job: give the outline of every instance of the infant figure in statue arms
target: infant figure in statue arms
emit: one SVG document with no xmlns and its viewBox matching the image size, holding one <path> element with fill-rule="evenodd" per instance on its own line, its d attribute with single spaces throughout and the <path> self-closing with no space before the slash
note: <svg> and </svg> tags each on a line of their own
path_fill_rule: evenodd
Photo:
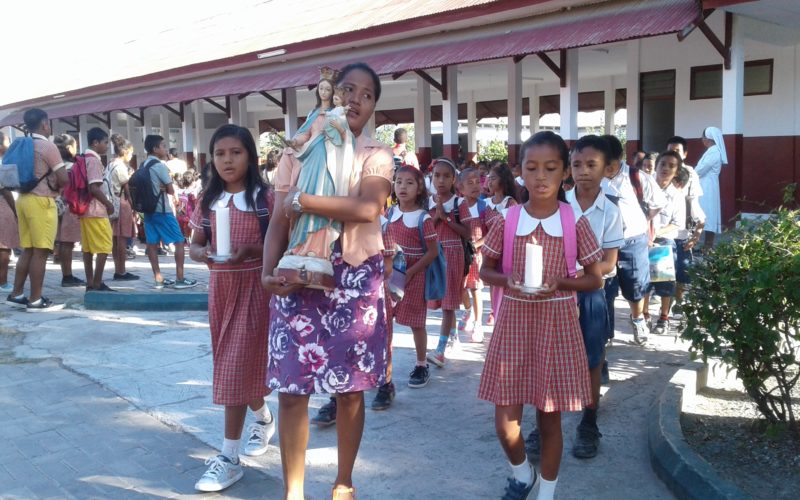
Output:
<svg viewBox="0 0 800 500">
<path fill-rule="evenodd" d="M 348 196 L 353 168 L 355 138 L 349 128 L 346 116 L 349 107 L 344 106 L 343 92 L 334 86 L 336 71 L 324 66 L 317 88 L 318 106 L 310 114 L 303 126 L 288 144 L 294 151 L 287 148 L 288 154 L 294 154 L 301 166 L 295 185 L 300 192 L 318 196 Z M 341 234 L 342 222 L 322 216 L 301 212 L 291 227 L 288 249 L 279 262 L 275 272 L 276 276 L 285 276 L 288 283 L 299 283 L 311 288 L 329 289 L 335 286 L 333 267 L 330 259 L 334 244 Z"/>
</svg>

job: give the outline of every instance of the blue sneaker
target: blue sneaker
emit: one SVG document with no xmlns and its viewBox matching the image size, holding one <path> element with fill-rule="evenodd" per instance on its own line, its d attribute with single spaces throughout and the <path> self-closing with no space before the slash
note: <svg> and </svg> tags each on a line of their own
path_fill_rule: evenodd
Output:
<svg viewBox="0 0 800 500">
<path fill-rule="evenodd" d="M 531 484 L 527 485 L 516 480 L 512 477 L 507 479 L 508 483 L 503 495 L 502 500 L 527 500 L 536 483 L 537 476 L 534 470 L 533 472 L 533 481 Z"/>
</svg>

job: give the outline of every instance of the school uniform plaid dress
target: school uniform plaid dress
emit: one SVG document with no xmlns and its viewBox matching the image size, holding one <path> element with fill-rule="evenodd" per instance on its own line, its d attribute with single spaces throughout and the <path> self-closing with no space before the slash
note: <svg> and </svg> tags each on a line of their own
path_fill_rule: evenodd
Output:
<svg viewBox="0 0 800 500">
<path fill-rule="evenodd" d="M 399 324 L 415 328 L 421 328 L 426 326 L 427 307 L 424 293 L 425 287 L 425 270 L 423 270 L 406 281 L 403 299 L 397 304 L 394 310 L 394 318 Z M 428 250 L 422 247 L 417 223 L 419 215 L 425 213 L 421 211 L 408 214 L 409 222 L 414 222 L 413 227 L 408 227 L 404 222 L 404 216 L 400 215 L 394 222 L 390 221 L 387 227 L 388 241 L 395 243 L 401 247 L 405 256 L 407 269 L 416 264 Z M 427 241 L 436 240 L 437 235 L 432 218 L 427 218 L 423 223 L 423 235 Z"/>
<path fill-rule="evenodd" d="M 446 263 L 446 282 L 445 295 L 439 306 L 439 301 L 432 301 L 428 303 L 428 308 L 435 309 L 440 307 L 444 310 L 459 310 L 462 303 L 462 294 L 464 290 L 464 252 L 461 240 L 458 234 L 443 221 L 436 221 L 435 226 L 443 251 Z M 433 208 L 429 212 L 432 218 L 436 215 L 435 203 L 431 202 Z M 454 218 L 451 207 L 449 215 Z M 450 204 L 452 208 L 452 199 Z"/>
<path fill-rule="evenodd" d="M 545 300 L 531 300 L 530 296 L 506 290 L 503 298 L 489 346 L 477 396 L 498 405 L 530 404 L 545 412 L 562 411 L 579 411 L 591 402 L 590 382 L 586 355 L 579 323 L 576 303 L 572 292 L 557 291 L 553 298 Z M 530 235 L 514 237 L 513 273 L 524 276 L 525 244 L 534 241 L 543 246 L 544 263 L 544 282 L 553 277 L 567 276 L 562 237 L 550 236 L 539 223 Z M 602 259 L 602 252 L 587 221 L 581 217 L 576 223 L 578 261 L 585 267 Z M 497 218 L 486 239 L 482 251 L 485 257 L 500 260 L 502 256 L 505 219 Z"/>
<path fill-rule="evenodd" d="M 461 221 L 470 231 L 471 239 L 473 243 L 483 238 L 486 231 L 485 225 L 478 212 L 477 202 L 472 209 L 464 202 L 459 204 L 459 209 Z M 479 274 L 482 263 L 482 254 L 478 251 L 475 255 L 466 278 L 465 288 L 479 290 L 483 288 L 483 283 L 480 278 Z"/>
<path fill-rule="evenodd" d="M 267 394 L 266 378 L 268 362 L 269 297 L 261 284 L 262 262 L 260 258 L 236 264 L 215 263 L 211 265 L 209 285 L 209 320 L 211 336 L 213 368 L 213 404 L 230 406 L 246 404 Z M 239 210 L 231 196 L 229 201 L 231 224 L 231 245 L 233 249 L 242 244 L 261 244 L 259 220 L 255 212 Z M 202 231 L 202 211 L 196 210 L 190 223 L 195 231 Z M 216 225 L 213 210 L 209 215 L 212 232 L 212 251 L 216 252 Z M 267 207 L 272 214 L 272 191 L 268 191 Z"/>
</svg>

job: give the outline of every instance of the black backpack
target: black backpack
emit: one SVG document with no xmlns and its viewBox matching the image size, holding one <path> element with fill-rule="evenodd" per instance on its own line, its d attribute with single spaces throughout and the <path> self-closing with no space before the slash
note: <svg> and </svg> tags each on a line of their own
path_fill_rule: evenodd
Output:
<svg viewBox="0 0 800 500">
<path fill-rule="evenodd" d="M 157 210 L 160 200 L 163 204 L 164 191 L 160 191 L 158 195 L 154 192 L 153 185 L 150 174 L 150 168 L 160 160 L 153 159 L 134 172 L 129 181 L 129 187 L 132 207 L 134 211 L 142 213 L 153 213 Z"/>
</svg>

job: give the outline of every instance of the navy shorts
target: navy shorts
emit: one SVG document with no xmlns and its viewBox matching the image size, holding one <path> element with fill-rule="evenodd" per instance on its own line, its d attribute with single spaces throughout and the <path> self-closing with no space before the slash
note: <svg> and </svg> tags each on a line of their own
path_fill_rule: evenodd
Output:
<svg viewBox="0 0 800 500">
<path fill-rule="evenodd" d="M 160 213 L 144 213 L 144 223 L 146 242 L 149 245 L 157 245 L 160 241 L 165 244 L 185 243 L 185 238 L 181 231 L 180 227 L 176 218 L 172 213 Z"/>
<path fill-rule="evenodd" d="M 683 246 L 684 246 L 687 240 L 674 240 L 677 247 L 676 256 L 676 279 L 679 284 L 690 284 L 690 278 L 688 272 L 693 264 L 693 254 L 692 250 L 684 250 Z"/>
<path fill-rule="evenodd" d="M 619 293 L 619 283 L 618 276 L 615 276 L 605 279 L 604 291 L 608 314 L 609 328 L 609 338 L 613 340 L 615 332 L 615 300 Z"/>
<path fill-rule="evenodd" d="M 652 282 L 648 288 L 648 294 L 653 293 L 661 297 L 674 297 L 676 289 L 676 281 L 665 281 L 663 282 Z M 677 276 L 678 256 L 676 248 L 676 240 L 659 238 L 654 242 L 659 245 L 672 246 L 676 269 L 676 274 Z"/>
<path fill-rule="evenodd" d="M 605 345 L 610 335 L 610 327 L 605 292 L 602 288 L 591 292 L 578 292 L 579 319 L 590 371 L 602 362 Z"/>
<path fill-rule="evenodd" d="M 619 249 L 618 260 L 618 276 L 620 288 L 623 296 L 628 302 L 637 302 L 643 298 L 650 284 L 650 270 L 649 261 L 648 238 L 647 234 L 642 235 L 624 240 L 625 244 Z"/>
</svg>

